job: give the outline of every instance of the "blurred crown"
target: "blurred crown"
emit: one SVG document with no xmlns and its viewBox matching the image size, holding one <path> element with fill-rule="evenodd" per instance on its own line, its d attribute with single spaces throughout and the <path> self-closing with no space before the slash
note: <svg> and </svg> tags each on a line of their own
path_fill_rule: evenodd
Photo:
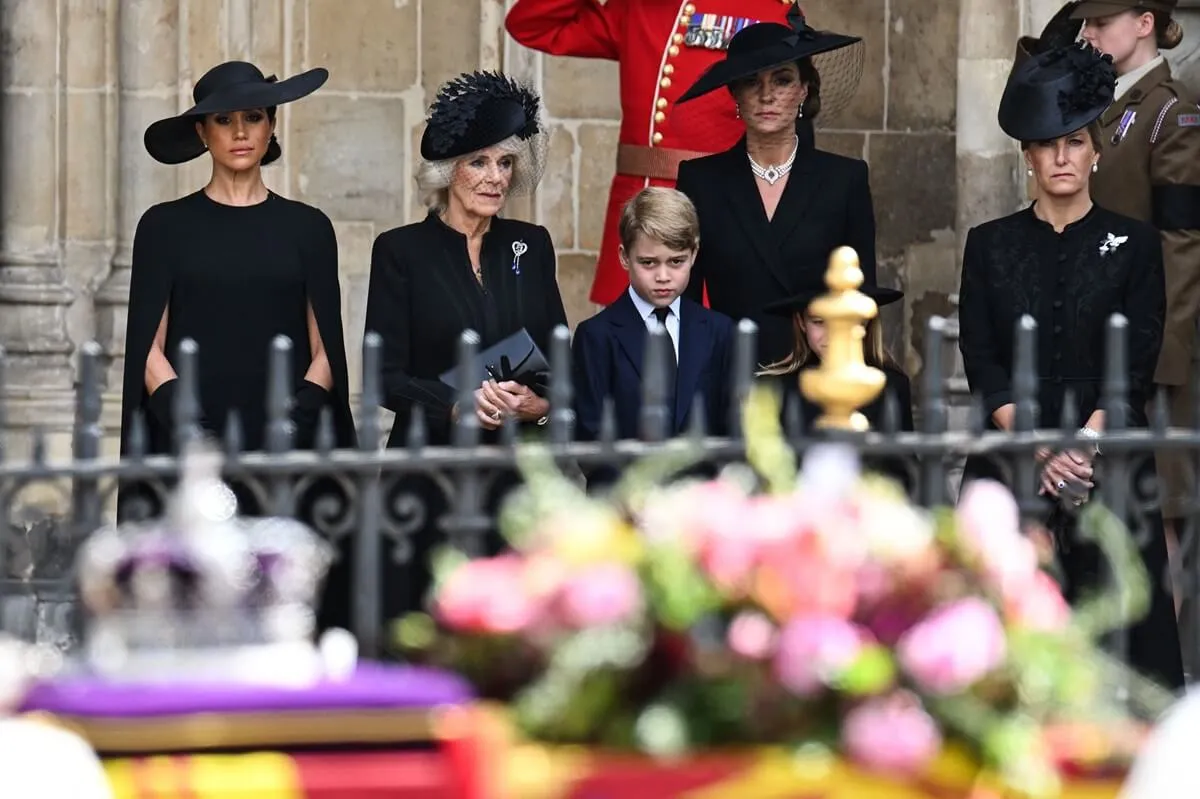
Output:
<svg viewBox="0 0 1200 799">
<path fill-rule="evenodd" d="M 86 616 L 84 655 L 90 668 L 111 678 L 174 679 L 215 674 L 227 679 L 272 682 L 312 679 L 320 667 L 317 650 L 312 643 L 320 588 L 333 557 L 333 548 L 304 524 L 287 518 L 238 518 L 234 492 L 220 479 L 221 455 L 210 445 L 196 441 L 182 457 L 181 478 L 163 519 L 145 523 L 105 526 L 88 537 L 76 557 L 79 585 Z"/>
</svg>

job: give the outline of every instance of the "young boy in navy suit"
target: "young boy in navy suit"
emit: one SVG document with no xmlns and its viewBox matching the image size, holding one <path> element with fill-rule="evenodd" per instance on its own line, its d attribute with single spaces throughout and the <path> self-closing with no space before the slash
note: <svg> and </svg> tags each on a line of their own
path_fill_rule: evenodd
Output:
<svg viewBox="0 0 1200 799">
<path fill-rule="evenodd" d="M 665 327 L 671 346 L 668 361 L 668 436 L 686 433 L 697 397 L 702 401 L 709 435 L 723 435 L 728 428 L 733 323 L 729 318 L 681 296 L 687 286 L 700 243 L 697 212 L 687 196 L 673 188 L 651 187 L 642 190 L 625 205 L 619 222 L 619 259 L 629 276 L 629 288 L 612 304 L 577 326 L 572 344 L 578 437 L 585 439 L 598 437 L 605 398 L 613 399 L 618 439 L 641 438 L 642 382 L 650 329 Z"/>
</svg>

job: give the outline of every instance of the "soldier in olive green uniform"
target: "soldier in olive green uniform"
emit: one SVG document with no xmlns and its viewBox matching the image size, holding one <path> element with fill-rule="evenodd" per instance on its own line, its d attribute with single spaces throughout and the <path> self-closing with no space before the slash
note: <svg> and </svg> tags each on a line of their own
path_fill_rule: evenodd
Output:
<svg viewBox="0 0 1200 799">
<path fill-rule="evenodd" d="M 1193 427 L 1190 392 L 1200 306 L 1200 109 L 1192 92 L 1172 78 L 1170 67 L 1158 51 L 1178 46 L 1183 32 L 1171 16 L 1178 0 L 1086 0 L 1073 9 L 1072 18 L 1085 21 L 1082 36 L 1098 48 L 1113 55 L 1119 78 L 1115 101 L 1101 118 L 1106 150 L 1091 185 L 1093 199 L 1103 207 L 1154 224 L 1162 233 L 1168 303 L 1162 348 L 1154 379 L 1167 389 L 1172 425 Z M 1195 494 L 1195 478 L 1186 456 L 1160 454 L 1158 460 L 1163 512 L 1170 528 L 1186 515 L 1183 507 Z"/>
<path fill-rule="evenodd" d="M 1178 0 L 1078 0 L 1065 5 L 1037 39 L 1023 37 L 1018 44 L 1017 62 L 1043 49 L 1074 40 L 1079 34 L 1096 48 L 1112 56 L 1119 76 L 1115 100 L 1101 118 L 1103 154 L 1091 183 L 1091 195 L 1099 206 L 1155 225 L 1162 232 L 1168 303 L 1163 343 L 1155 377 L 1157 383 L 1167 389 L 1172 426 L 1192 427 L 1190 388 L 1200 303 L 1200 110 L 1191 91 L 1171 77 L 1171 69 L 1158 50 L 1176 47 L 1183 33 L 1171 16 Z M 1173 522 L 1186 516 L 1181 505 L 1195 495 L 1195 479 L 1186 457 L 1162 454 L 1158 459 L 1163 514 L 1172 533 Z"/>
</svg>

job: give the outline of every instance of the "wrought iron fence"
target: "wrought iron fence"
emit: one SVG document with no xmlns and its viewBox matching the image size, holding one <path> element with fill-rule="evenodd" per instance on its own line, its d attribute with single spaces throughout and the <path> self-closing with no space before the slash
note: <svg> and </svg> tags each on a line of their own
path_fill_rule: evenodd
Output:
<svg viewBox="0 0 1200 799">
<path fill-rule="evenodd" d="M 294 451 L 289 416 L 291 342 L 281 338 L 273 344 L 267 402 L 269 415 L 265 452 L 243 452 L 236 418 L 224 433 L 225 471 L 264 514 L 298 515 L 351 555 L 354 627 L 365 655 L 377 655 L 385 646 L 379 561 L 393 559 L 398 580 L 411 560 L 415 533 L 434 524 L 456 545 L 476 554 L 495 522 L 496 491 L 517 467 L 518 432 L 504 425 L 499 443 L 484 444 L 474 414 L 463 413 L 455 424 L 451 446 L 427 446 L 428 426 L 417 408 L 402 447 L 385 449 L 381 417 L 381 341 L 372 333 L 364 341 L 362 394 L 357 412 L 357 450 L 334 450 L 331 419 L 322 417 L 313 451 Z M 11 629 L 37 621 L 43 635 L 67 636 L 74 599 L 70 564 L 77 544 L 110 515 L 119 481 L 149 481 L 161 501 L 179 467 L 176 457 L 144 454 L 145 434 L 132 435 L 133 452 L 123 459 L 101 457 L 101 348 L 90 343 L 82 348 L 72 458 L 61 463 L 47 457 L 44 440 L 35 441 L 31 460 L 0 459 L 0 502 L 6 523 L 0 530 L 0 599 L 15 599 L 24 619 L 0 618 Z M 795 402 L 784 411 L 784 431 L 798 453 L 833 437 L 855 446 L 867 466 L 887 462 L 900 475 L 915 501 L 930 507 L 954 502 L 957 488 L 948 477 L 967 455 L 983 455 L 1001 462 L 1013 477 L 1018 504 L 1031 518 L 1046 514 L 1045 500 L 1036 494 L 1034 452 L 1040 447 L 1064 448 L 1077 443 L 1078 419 L 1070 401 L 1058 427 L 1037 429 L 1036 323 L 1026 316 L 1018 325 L 1013 380 L 1016 425 L 1012 433 L 987 430 L 981 404 L 974 405 L 967 429 L 947 430 L 945 319 L 928 321 L 919 398 L 920 430 L 899 432 L 897 407 L 886 407 L 882 429 L 861 434 L 813 430 Z M 1128 368 L 1124 318 L 1114 315 L 1108 328 L 1103 407 L 1108 414 L 1096 479 L 1100 499 L 1117 514 L 1129 518 L 1136 535 L 1147 535 L 1158 508 L 1157 487 L 1146 469 L 1156 451 L 1183 452 L 1200 471 L 1200 430 L 1168 428 L 1165 401 L 1159 397 L 1147 429 L 1130 429 L 1127 424 Z M 619 467 L 661 450 L 667 437 L 667 339 L 662 331 L 650 334 L 642 390 L 641 440 L 616 440 L 612 408 L 606 408 L 599 441 L 575 440 L 569 331 L 560 327 L 552 339 L 549 422 L 537 432 L 559 465 L 572 468 Z M 731 380 L 735 400 L 726 438 L 709 437 L 699 404 L 691 419 L 689 438 L 707 463 L 735 462 L 745 456 L 739 407 L 754 381 L 755 328 L 745 320 L 737 328 Z M 197 347 L 185 341 L 175 362 L 181 382 L 175 405 L 178 444 L 198 434 Z M 1188 505 L 1180 568 L 1169 575 L 1188 598 L 1196 595 L 1196 531 L 1200 523 L 1200 501 Z M 61 500 L 61 514 L 33 522 L 23 514 L 23 496 L 33 488 L 54 491 Z M 1200 662 L 1200 616 L 1188 604 L 1184 616 L 1185 659 L 1194 671 Z M 471 386 L 469 365 L 479 349 L 479 337 L 467 330 L 459 341 L 460 385 Z M 462 407 L 472 407 L 473 395 L 468 388 L 461 395 Z M 149 516 L 158 510 L 151 501 L 138 512 Z"/>
</svg>

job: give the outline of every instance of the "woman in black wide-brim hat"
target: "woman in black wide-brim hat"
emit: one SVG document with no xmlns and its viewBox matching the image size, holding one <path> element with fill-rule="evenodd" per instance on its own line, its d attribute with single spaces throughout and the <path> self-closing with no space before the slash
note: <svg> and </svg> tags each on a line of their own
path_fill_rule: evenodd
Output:
<svg viewBox="0 0 1200 799">
<path fill-rule="evenodd" d="M 459 390 L 441 377 L 456 366 L 460 338 L 466 329 L 480 336 L 480 350 L 511 344 L 513 369 L 533 349 L 522 342 L 531 342 L 549 359 L 552 331 L 567 320 L 557 284 L 555 249 L 547 228 L 500 215 L 510 197 L 534 191 L 544 170 L 548 141 L 539 95 L 499 73 L 477 72 L 462 75 L 441 86 L 432 105 L 421 142 L 416 185 L 429 211 L 423 220 L 380 233 L 373 246 L 365 329 L 382 337 L 382 405 L 396 413 L 387 446 L 403 446 L 418 410 L 429 444 L 448 445 L 452 440 L 454 422 L 464 414 L 474 415 L 486 442 L 499 442 L 502 428 L 515 426 L 518 436 L 538 435 L 548 418 L 547 374 L 497 374 L 473 387 L 473 402 L 459 405 Z M 439 521 L 446 508 L 445 495 L 432 485 L 411 486 L 406 479 L 403 489 L 415 491 L 424 501 L 425 525 L 411 537 L 412 555 L 406 575 L 399 576 L 390 562 L 383 567 L 385 617 L 420 607 L 429 584 L 428 553 L 447 539 Z M 489 511 L 514 480 L 504 476 L 490 484 Z M 496 549 L 500 540 L 492 530 L 486 547 Z"/>
<path fill-rule="evenodd" d="M 1058 428 L 1071 396 L 1085 443 L 1078 451 L 1038 452 L 1037 486 L 1014 486 L 1012 465 L 1000 459 L 969 457 L 962 479 L 998 478 L 1020 491 L 1037 491 L 1046 501 L 1045 521 L 1056 540 L 1069 598 L 1075 600 L 1103 582 L 1099 552 L 1076 534 L 1076 511 L 1095 494 L 1095 476 L 1102 473 L 1103 455 L 1094 441 L 1106 425 L 1101 394 L 1106 362 L 1106 329 L 1111 314 L 1122 314 L 1127 320 L 1129 402 L 1124 412 L 1130 426 L 1144 426 L 1163 329 L 1165 302 L 1162 247 L 1155 228 L 1096 206 L 1089 196 L 1089 182 L 1103 155 L 1097 121 L 1112 101 L 1117 78 L 1110 59 L 1086 45 L 1050 49 L 1027 60 L 1011 73 L 998 112 L 1000 128 L 1021 144 L 1028 173 L 1037 183 L 1037 201 L 1020 212 L 970 229 L 966 240 L 960 292 L 960 347 L 970 389 L 982 401 L 989 428 L 1010 430 L 1014 424 L 1013 375 L 1015 326 L 1026 313 L 1037 321 L 1038 427 Z M 1141 553 L 1153 585 L 1150 612 L 1128 630 L 1129 662 L 1148 676 L 1174 689 L 1184 684 L 1179 639 L 1166 570 L 1167 561 L 1161 514 L 1131 514 L 1127 520 L 1140 541 Z M 1153 459 L 1148 452 L 1128 484 L 1131 510 L 1144 505 L 1138 494 L 1146 477 L 1153 483 Z"/>
<path fill-rule="evenodd" d="M 208 71 L 193 88 L 194 106 L 179 115 L 155 122 L 145 131 L 144 144 L 151 157 L 164 164 L 180 164 L 207 154 L 212 166 L 211 178 L 201 190 L 147 209 L 139 221 L 134 240 L 124 368 L 121 451 L 129 451 L 137 416 L 141 419 L 150 453 L 165 453 L 174 449 L 173 408 L 179 385 L 174 364 L 181 340 L 192 338 L 198 345 L 198 382 L 201 426 L 211 435 L 224 436 L 236 420 L 243 450 L 261 450 L 265 441 L 268 368 L 271 345 L 276 336 L 286 336 L 292 343 L 294 445 L 312 447 L 322 411 L 328 414 L 337 446 L 351 446 L 354 441 L 340 305 L 337 245 L 331 221 L 317 208 L 284 198 L 266 188 L 260 168 L 282 154 L 275 130 L 277 106 L 309 95 L 324 83 L 329 73 L 317 68 L 280 82 L 247 62 L 226 62 Z M 121 516 L 154 512 L 155 499 L 143 488 L 127 486 L 122 489 Z"/>
<path fill-rule="evenodd" d="M 681 99 L 681 103 L 713 91 L 730 91 L 746 128 L 745 137 L 727 151 L 680 164 L 677 187 L 692 199 L 700 217 L 702 247 L 693 268 L 689 295 L 698 302 L 706 285 L 710 307 L 736 319 L 749 318 L 759 324 L 758 363 L 774 363 L 791 352 L 793 339 L 790 321 L 763 313 L 764 306 L 822 278 L 833 249 L 848 245 L 858 252 L 867 285 L 876 284 L 875 223 L 866 162 L 815 149 L 811 123 L 838 110 L 852 98 L 862 74 L 863 43 L 859 37 L 814 30 L 796 5 L 788 13 L 788 24 L 760 23 L 746 27 L 731 39 L 725 59 L 711 66 Z"/>
</svg>

